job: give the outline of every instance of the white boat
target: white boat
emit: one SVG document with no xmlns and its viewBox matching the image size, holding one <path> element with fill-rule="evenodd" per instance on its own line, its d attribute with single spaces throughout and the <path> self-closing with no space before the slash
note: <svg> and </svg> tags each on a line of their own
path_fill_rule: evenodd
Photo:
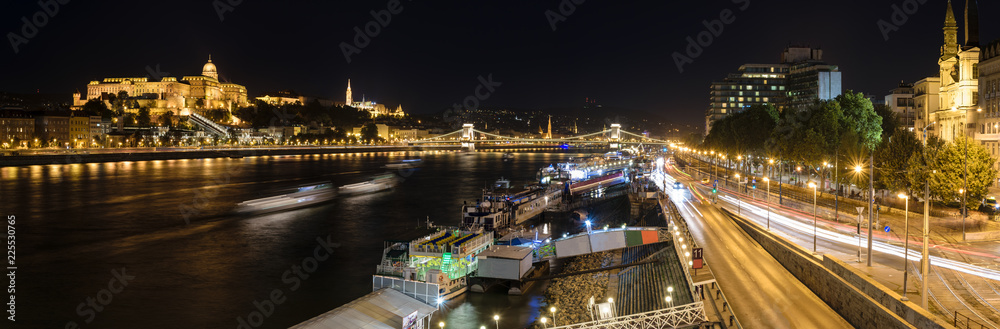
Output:
<svg viewBox="0 0 1000 329">
<path fill-rule="evenodd" d="M 502 178 L 494 184 L 493 190 L 484 191 L 483 198 L 472 205 L 464 204 L 462 210 L 463 226 L 468 229 L 483 229 L 489 231 L 503 232 L 514 226 L 519 225 L 540 214 L 548 207 L 557 205 L 561 202 L 562 192 L 561 185 L 555 184 L 547 186 L 530 186 L 520 191 L 510 191 L 508 180 Z"/>
<path fill-rule="evenodd" d="M 402 160 L 398 162 L 390 163 L 385 165 L 384 168 L 389 169 L 395 170 L 404 169 L 412 169 L 417 167 L 422 160 L 420 159 L 408 159 L 406 160 Z"/>
<path fill-rule="evenodd" d="M 316 184 L 304 185 L 296 188 L 289 193 L 263 198 L 250 200 L 242 202 L 237 205 L 237 212 L 244 213 L 256 213 L 256 214 L 282 211 L 306 207 L 327 201 L 333 199 L 334 195 L 333 185 L 329 183 L 320 183 Z"/>
<path fill-rule="evenodd" d="M 514 154 L 510 152 L 505 152 L 502 157 L 502 161 L 512 161 L 515 157 L 515 155 Z"/>
<path fill-rule="evenodd" d="M 364 182 L 346 185 L 340 187 L 339 192 L 343 194 L 355 194 L 372 193 L 387 190 L 392 188 L 398 183 L 396 176 L 393 174 L 389 173 L 376 176 L 367 181 Z"/>
</svg>

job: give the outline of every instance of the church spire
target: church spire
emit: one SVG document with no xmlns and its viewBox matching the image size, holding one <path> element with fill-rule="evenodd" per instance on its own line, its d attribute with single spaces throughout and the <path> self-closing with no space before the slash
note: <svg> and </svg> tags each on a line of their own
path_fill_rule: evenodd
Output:
<svg viewBox="0 0 1000 329">
<path fill-rule="evenodd" d="M 952 1 L 948 0 L 945 24 L 943 29 L 944 33 L 944 44 L 941 50 L 941 58 L 943 59 L 950 58 L 958 54 L 958 46 L 959 48 L 957 37 L 958 29 L 957 24 L 951 2 Z"/>
<path fill-rule="evenodd" d="M 352 92 L 350 84 L 350 79 L 349 79 L 346 92 L 346 106 L 352 106 L 353 103 L 352 98 Z"/>
<path fill-rule="evenodd" d="M 967 0 L 966 5 L 964 21 L 965 25 L 965 47 L 979 47 L 979 25 L 978 8 L 976 0 Z"/>
</svg>

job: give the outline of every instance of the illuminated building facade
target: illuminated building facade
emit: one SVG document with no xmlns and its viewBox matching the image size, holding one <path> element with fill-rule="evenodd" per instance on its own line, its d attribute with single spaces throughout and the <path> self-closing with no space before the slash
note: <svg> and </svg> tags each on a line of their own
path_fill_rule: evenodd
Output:
<svg viewBox="0 0 1000 329">
<path fill-rule="evenodd" d="M 35 128 L 35 120 L 28 112 L 21 110 L 0 110 L 0 145 L 5 143 L 10 147 L 21 146 L 23 141 L 29 141 L 36 137 L 34 136 Z"/>
<path fill-rule="evenodd" d="M 1000 39 L 984 47 L 980 53 L 979 74 L 979 85 L 977 114 L 979 118 L 978 130 L 974 136 L 987 148 L 994 159 L 1000 158 Z M 994 169 L 1000 170 L 1000 163 L 994 163 Z M 982 111 L 978 111 L 981 107 Z"/>
<path fill-rule="evenodd" d="M 822 49 L 803 47 L 788 47 L 782 52 L 780 64 L 747 64 L 740 66 L 739 71 L 730 75 L 721 82 L 713 82 L 711 86 L 711 101 L 706 116 L 706 136 L 715 121 L 755 105 L 771 105 L 780 111 L 790 108 L 807 106 L 818 100 L 829 100 L 841 95 L 841 73 L 836 65 L 832 65 L 822 62 Z"/>
<path fill-rule="evenodd" d="M 217 68 L 210 58 L 204 66 L 201 75 L 193 76 L 184 76 L 178 80 L 176 77 L 164 77 L 157 81 L 152 81 L 146 77 L 136 77 L 106 78 L 100 81 L 91 81 L 88 85 L 85 97 L 79 93 L 74 93 L 74 107 L 80 108 L 88 101 L 94 99 L 107 100 L 107 95 L 115 95 L 122 91 L 126 92 L 130 97 L 136 97 L 140 107 L 149 107 L 153 116 L 166 112 L 172 112 L 177 115 L 187 115 L 194 111 L 213 109 L 222 109 L 233 110 L 242 106 L 248 106 L 247 90 L 244 86 L 237 84 L 220 82 Z M 138 109 L 127 109 L 131 112 L 137 112 Z"/>
<path fill-rule="evenodd" d="M 711 83 L 711 104 L 706 116 L 706 133 L 710 130 L 713 123 L 732 113 L 741 111 L 752 106 L 769 104 L 774 105 L 780 109 L 785 102 L 787 93 L 786 88 L 786 77 L 790 66 L 783 64 L 747 64 L 740 66 L 738 73 L 731 74 L 722 81 Z"/>
</svg>

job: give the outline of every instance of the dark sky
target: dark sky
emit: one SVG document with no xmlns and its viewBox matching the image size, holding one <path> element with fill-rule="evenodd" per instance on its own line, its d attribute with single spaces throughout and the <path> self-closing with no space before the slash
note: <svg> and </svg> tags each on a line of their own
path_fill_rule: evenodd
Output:
<svg viewBox="0 0 1000 329">
<path fill-rule="evenodd" d="M 841 66 L 845 88 L 883 96 L 901 80 L 913 81 L 936 73 L 936 61 L 942 41 L 945 0 L 927 0 L 886 42 L 876 23 L 881 19 L 891 22 L 892 6 L 905 1 L 791 1 L 752 0 L 744 12 L 735 1 L 623 1 L 587 0 L 552 31 L 544 11 L 557 10 L 561 1 L 402 1 L 402 9 L 348 65 L 338 45 L 352 42 L 355 26 L 362 27 L 373 19 L 368 11 L 386 9 L 387 1 L 281 1 L 243 0 L 221 21 L 211 1 L 167 1 L 69 0 L 16 54 L 8 41 L 0 50 L 0 90 L 14 92 L 70 93 L 85 89 L 87 82 L 107 77 L 146 76 L 146 66 L 157 66 L 174 76 L 197 75 L 210 53 L 224 78 L 247 86 L 251 94 L 290 88 L 305 94 L 342 99 L 347 79 L 351 78 L 355 94 L 418 113 L 438 112 L 472 94 L 481 74 L 503 84 L 482 104 L 536 109 L 577 106 L 587 97 L 597 98 L 602 104 L 660 113 L 683 123 L 702 124 L 708 101 L 708 85 L 745 63 L 775 63 L 784 47 L 790 43 L 823 47 L 826 61 Z M 734 10 L 736 19 L 680 74 L 670 55 L 685 48 L 686 38 L 704 30 L 702 20 L 717 19 L 724 8 Z M 42 9 L 35 0 L 9 0 L 0 5 L 0 31 L 20 33 L 22 16 L 30 17 Z M 984 43 L 999 38 L 1000 20 L 981 14 L 981 39 Z M 980 13 L 1000 13 L 1000 2 L 980 2 Z M 965 1 L 955 2 L 960 27 Z"/>
</svg>

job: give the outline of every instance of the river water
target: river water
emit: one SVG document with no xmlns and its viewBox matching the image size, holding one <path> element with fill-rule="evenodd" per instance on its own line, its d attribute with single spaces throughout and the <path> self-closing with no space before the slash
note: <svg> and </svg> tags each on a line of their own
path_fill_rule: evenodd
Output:
<svg viewBox="0 0 1000 329">
<path fill-rule="evenodd" d="M 385 240 L 405 236 L 428 217 L 438 225 L 458 225 L 461 203 L 479 198 L 482 188 L 502 176 L 519 185 L 533 180 L 538 168 L 582 153 L 518 153 L 514 162 L 502 162 L 499 153 L 426 152 L 367 153 L 59 165 L 0 168 L 0 217 L 16 216 L 17 269 L 16 288 L 16 323 L 25 328 L 236 328 L 255 310 L 265 314 L 261 328 L 286 328 L 344 304 L 371 291 L 371 280 Z M 423 158 L 423 165 L 418 170 L 399 172 L 404 181 L 392 191 L 338 198 L 321 206 L 262 216 L 235 215 L 231 212 L 237 203 L 300 184 L 326 180 L 342 186 L 385 171 L 384 163 L 407 158 Z M 523 328 L 536 319 L 541 289 L 535 288 L 528 295 L 469 294 L 447 304 L 442 313 L 449 328 L 494 328 L 493 314 L 501 315 L 501 328 Z M 554 233 L 578 229 L 557 224 Z M 267 302 L 275 291 L 281 294 L 275 303 Z"/>
</svg>

